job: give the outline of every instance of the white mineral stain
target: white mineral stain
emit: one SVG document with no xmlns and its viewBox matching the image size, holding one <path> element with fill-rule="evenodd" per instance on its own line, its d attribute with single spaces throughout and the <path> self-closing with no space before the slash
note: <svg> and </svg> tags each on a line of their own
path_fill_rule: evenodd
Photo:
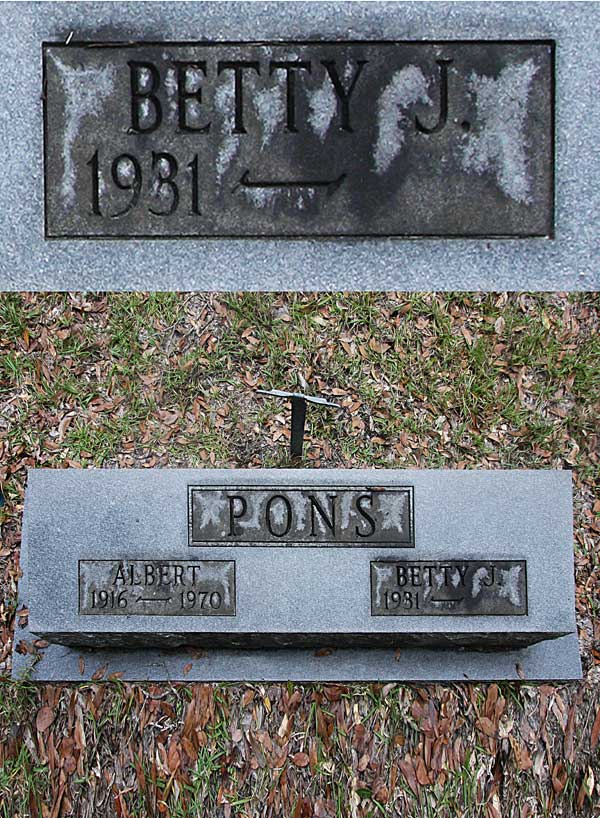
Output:
<svg viewBox="0 0 600 818">
<path fill-rule="evenodd" d="M 195 508 L 200 510 L 200 518 L 199 525 L 201 529 L 213 524 L 217 526 L 221 523 L 221 516 L 228 506 L 228 504 L 221 492 L 207 492 L 202 494 L 196 493 L 197 500 Z"/>
<path fill-rule="evenodd" d="M 253 502 L 249 500 L 246 514 L 250 513 L 249 517 L 246 516 L 236 520 L 236 525 L 243 529 L 255 531 L 260 530 L 264 519 L 264 509 L 261 504 L 259 495 Z"/>
<path fill-rule="evenodd" d="M 507 597 L 513 605 L 520 606 L 521 600 L 519 586 L 519 581 L 521 570 L 521 566 L 515 566 L 507 570 L 500 570 L 501 579 L 501 583 L 498 583 L 498 595 L 505 598 Z"/>
<path fill-rule="evenodd" d="M 271 519 L 276 527 L 287 527 L 290 515 L 287 507 L 285 503 L 282 499 L 276 498 L 269 507 Z"/>
<path fill-rule="evenodd" d="M 471 74 L 467 89 L 475 101 L 479 127 L 465 136 L 462 157 L 462 165 L 465 170 L 479 174 L 493 173 L 501 190 L 512 199 L 523 204 L 531 204 L 531 181 L 528 170 L 527 145 L 524 131 L 530 86 L 539 67 L 530 59 L 525 62 L 506 66 L 496 78 Z"/>
<path fill-rule="evenodd" d="M 276 85 L 256 91 L 253 97 L 253 101 L 261 126 L 261 147 L 264 149 L 270 142 L 277 129 L 284 123 L 286 114 L 286 106 L 284 90 L 280 85 Z"/>
<path fill-rule="evenodd" d="M 306 524 L 307 512 L 307 507 L 305 499 L 298 493 L 292 493 L 290 497 L 294 514 L 294 516 L 298 530 L 303 530 Z"/>
<path fill-rule="evenodd" d="M 477 597 L 481 591 L 482 584 L 483 580 L 488 579 L 489 573 L 487 569 L 483 567 L 479 567 L 474 573 L 472 579 L 472 596 Z"/>
<path fill-rule="evenodd" d="M 75 200 L 75 167 L 72 152 L 73 146 L 78 136 L 82 122 L 87 117 L 98 117 L 102 112 L 102 102 L 113 93 L 116 76 L 116 67 L 110 64 L 100 67 L 73 66 L 65 63 L 53 54 L 52 59 L 58 71 L 65 96 L 65 125 L 63 133 L 63 164 L 64 170 L 61 185 L 61 194 L 66 205 L 73 205 Z"/>
<path fill-rule="evenodd" d="M 419 101 L 430 106 L 432 102 L 427 92 L 428 82 L 421 69 L 413 65 L 407 65 L 393 75 L 392 79 L 381 93 L 378 103 L 378 134 L 373 156 L 376 171 L 379 175 L 386 172 L 401 150 L 406 138 L 406 129 L 409 123 L 409 118 L 406 112 L 408 107 Z"/>
<path fill-rule="evenodd" d="M 437 590 L 441 589 L 445 581 L 445 572 L 441 569 L 436 572 L 433 572 L 433 584 Z"/>
<path fill-rule="evenodd" d="M 135 176 L 135 169 L 133 164 L 130 159 L 123 159 L 118 163 L 117 170 L 117 174 L 120 181 L 128 183 L 132 182 Z"/>
<path fill-rule="evenodd" d="M 327 71 L 321 86 L 311 91 L 307 90 L 309 105 L 308 121 L 312 129 L 319 137 L 323 141 L 337 112 L 338 100 L 332 83 Z M 347 88 L 354 73 L 355 67 L 352 61 L 348 60 L 345 65 L 343 77 Z"/>
<path fill-rule="evenodd" d="M 331 123 L 337 112 L 337 99 L 334 88 L 327 73 L 322 84 L 314 90 L 308 91 L 309 108 L 308 121 L 312 129 L 319 137 L 323 141 L 326 136 Z"/>
<path fill-rule="evenodd" d="M 254 188 L 242 187 L 241 190 L 243 194 L 253 206 L 260 208 L 265 208 L 271 206 L 277 198 L 279 191 L 274 188 L 264 188 L 256 187 Z"/>
<path fill-rule="evenodd" d="M 298 191 L 293 189 L 260 187 L 241 187 L 241 191 L 252 204 L 256 207 L 264 208 L 272 206 L 277 201 L 285 203 L 289 206 L 304 209 L 307 203 L 314 199 L 315 191 L 313 188 L 308 188 Z"/>
<path fill-rule="evenodd" d="M 376 607 L 382 607 L 382 587 L 393 580 L 393 569 L 394 568 L 380 565 L 374 565 L 375 573 L 375 587 Z"/>
<path fill-rule="evenodd" d="M 296 203 L 300 209 L 304 209 L 305 205 L 312 201 L 315 195 L 315 188 L 307 188 L 302 190 L 298 194 Z"/>
<path fill-rule="evenodd" d="M 163 200 L 170 200 L 171 196 L 173 195 L 168 184 L 165 184 L 163 180 L 168 175 L 170 168 L 169 162 L 166 159 L 162 158 L 158 161 L 157 166 L 158 174 L 154 176 L 151 186 L 151 191 L 152 195 L 158 197 Z"/>
<path fill-rule="evenodd" d="M 232 604 L 231 592 L 232 584 L 232 573 L 230 565 L 225 562 L 223 563 L 213 563 L 212 570 L 212 576 L 221 581 L 224 593 L 223 601 L 225 606 L 228 607 Z"/>
<path fill-rule="evenodd" d="M 381 525 L 383 529 L 399 532 L 403 531 L 406 507 L 406 494 L 399 494 L 382 492 L 377 494 L 375 500 L 375 504 L 378 501 L 379 510 L 381 514 Z"/>
<path fill-rule="evenodd" d="M 175 122 L 178 108 L 177 91 L 177 78 L 175 69 L 171 67 L 166 70 L 164 84 L 167 96 L 170 119 Z"/>
<path fill-rule="evenodd" d="M 217 186 L 220 186 L 224 175 L 237 154 L 239 147 L 239 135 L 231 133 L 235 119 L 235 95 L 234 86 L 229 77 L 217 89 L 214 97 L 215 107 L 221 117 L 221 129 L 222 133 L 221 142 L 217 152 L 215 165 Z"/>
<path fill-rule="evenodd" d="M 355 499 L 355 496 L 353 492 L 343 492 L 340 497 L 341 501 L 340 506 L 340 517 L 342 530 L 349 530 L 351 518 L 354 514 L 353 503 Z M 365 525 L 368 525 L 365 520 Z"/>
</svg>

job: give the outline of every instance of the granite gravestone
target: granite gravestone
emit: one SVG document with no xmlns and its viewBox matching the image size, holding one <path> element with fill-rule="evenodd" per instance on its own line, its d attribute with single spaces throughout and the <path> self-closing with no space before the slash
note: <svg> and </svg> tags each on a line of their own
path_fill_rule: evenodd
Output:
<svg viewBox="0 0 600 818">
<path fill-rule="evenodd" d="M 6 289 L 234 289 L 461 289 L 593 289 L 598 283 L 597 220 L 600 170 L 595 131 L 600 102 L 593 90 L 599 62 L 600 20 L 596 3 L 293 3 L 254 3 L 170 3 L 74 4 L 2 3 L 3 27 L 0 67 L 13 80 L 0 91 L 0 110 L 9 127 L 0 134 L 0 148 L 7 159 L 0 195 L 0 288 Z"/>
<path fill-rule="evenodd" d="M 105 661 L 128 678 L 165 678 L 164 662 L 172 662 L 168 675 L 180 676 L 187 648 L 205 650 L 212 661 L 197 669 L 198 678 L 408 679 L 455 678 L 514 678 L 519 667 L 530 678 L 577 677 L 579 670 L 574 615 L 571 484 L 568 472 L 295 470 L 32 470 L 29 474 L 24 521 L 22 602 L 29 607 L 29 632 L 51 643 L 34 670 L 36 679 L 80 678 L 78 657 L 85 654 L 88 668 Z M 15 673 L 22 672 L 25 660 L 15 652 Z M 410 662 L 399 667 L 398 649 Z"/>
</svg>

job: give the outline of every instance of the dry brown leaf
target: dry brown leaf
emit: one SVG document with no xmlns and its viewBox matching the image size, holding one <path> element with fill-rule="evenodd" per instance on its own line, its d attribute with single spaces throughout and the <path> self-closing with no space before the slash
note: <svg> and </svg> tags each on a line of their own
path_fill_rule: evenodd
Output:
<svg viewBox="0 0 600 818">
<path fill-rule="evenodd" d="M 38 731 L 43 733 L 53 722 L 56 715 L 50 707 L 44 706 L 38 712 L 36 718 L 36 728 Z"/>
<path fill-rule="evenodd" d="M 97 669 L 91 677 L 92 681 L 97 681 L 103 678 L 108 668 L 108 664 L 104 664 Z"/>
<path fill-rule="evenodd" d="M 495 737 L 497 734 L 497 729 L 493 722 L 489 718 L 485 717 L 480 717 L 476 723 L 477 728 L 482 732 L 491 737 Z"/>
<path fill-rule="evenodd" d="M 418 795 L 419 787 L 414 766 L 414 764 L 410 755 L 406 755 L 404 759 L 399 762 L 400 768 L 410 788 L 416 796 Z"/>
<path fill-rule="evenodd" d="M 391 345 L 387 343 L 383 342 L 379 342 L 376 338 L 372 338 L 369 342 L 369 346 L 371 350 L 377 353 L 385 353 L 389 349 Z"/>
<path fill-rule="evenodd" d="M 516 741 L 514 746 L 517 763 L 520 770 L 524 771 L 528 770 L 533 766 L 533 762 L 529 753 L 528 749 L 524 745 L 520 746 L 516 745 Z"/>
<path fill-rule="evenodd" d="M 590 748 L 593 753 L 598 743 L 600 736 L 600 707 L 597 711 L 596 715 L 591 731 L 590 744 Z"/>
<path fill-rule="evenodd" d="M 419 756 L 416 763 L 416 777 L 419 783 L 423 786 L 430 785 L 430 778 L 425 765 L 423 758 Z"/>
<path fill-rule="evenodd" d="M 563 790 L 566 784 L 568 775 L 565 767 L 561 760 L 554 765 L 552 772 L 552 785 L 555 793 L 558 794 Z"/>
<path fill-rule="evenodd" d="M 302 768 L 308 766 L 310 760 L 308 754 L 303 752 L 299 752 L 291 756 L 291 760 L 295 766 Z"/>
</svg>

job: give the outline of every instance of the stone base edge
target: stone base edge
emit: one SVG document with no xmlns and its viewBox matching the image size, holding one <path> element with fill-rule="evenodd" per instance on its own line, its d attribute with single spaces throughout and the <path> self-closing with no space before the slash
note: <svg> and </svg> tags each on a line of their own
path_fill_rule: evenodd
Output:
<svg viewBox="0 0 600 818">
<path fill-rule="evenodd" d="M 343 649 L 323 651 L 287 649 L 233 650 L 217 649 L 204 651 L 180 649 L 165 651 L 150 648 L 133 650 L 83 649 L 54 645 L 38 651 L 39 657 L 13 651 L 13 678 L 25 678 L 42 682 L 80 682 L 113 679 L 135 682 L 155 681 L 170 682 L 387 682 L 560 681 L 581 679 L 581 667 L 577 635 L 570 635 L 520 650 L 485 652 L 422 648 L 408 648 L 397 651 L 386 649 Z M 23 638 L 32 643 L 35 638 L 22 629 L 15 641 L 17 646 Z"/>
</svg>

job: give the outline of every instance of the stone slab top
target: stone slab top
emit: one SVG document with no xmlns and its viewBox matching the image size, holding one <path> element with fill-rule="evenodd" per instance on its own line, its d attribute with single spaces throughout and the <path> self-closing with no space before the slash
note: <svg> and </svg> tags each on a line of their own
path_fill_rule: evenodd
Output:
<svg viewBox="0 0 600 818">
<path fill-rule="evenodd" d="M 274 643 L 290 634 L 319 634 L 334 641 L 348 633 L 372 643 L 399 632 L 447 641 L 513 633 L 514 639 L 551 638 L 575 631 L 574 604 L 571 474 L 567 471 L 271 469 L 261 470 L 163 469 L 141 470 L 97 469 L 31 469 L 28 474 L 23 532 L 27 547 L 31 631 L 54 638 L 99 640 L 117 632 L 131 634 L 130 645 L 160 631 L 177 639 L 191 631 L 215 640 L 223 635 L 274 633 Z M 438 573 L 445 564 L 448 582 L 456 588 L 463 571 L 477 596 L 482 584 L 493 586 L 492 566 L 506 578 L 497 599 L 479 613 L 450 605 L 446 615 L 393 614 L 399 600 L 392 576 L 404 592 L 407 575 L 415 586 Z M 107 594 L 107 576 L 114 591 L 153 586 L 152 593 L 131 599 Z M 169 594 L 184 592 L 179 615 Z M 155 604 L 165 604 L 166 615 L 147 615 Z M 393 575 L 381 570 L 400 561 L 401 571 Z M 164 593 L 152 598 L 164 570 Z M 327 523 L 336 507 L 335 537 Z M 360 543 L 348 541 L 351 527 L 355 531 Z M 443 606 L 453 589 L 441 590 Z M 437 610 L 428 600 L 426 614 Z M 306 518 L 312 512 L 313 532 Z"/>
<path fill-rule="evenodd" d="M 600 99 L 593 88 L 600 61 L 600 3 L 508 2 L 297 2 L 292 7 L 283 2 L 57 3 L 7 2 L 0 9 L 4 32 L 0 46 L 0 68 L 13 79 L 0 90 L 0 149 L 4 158 L 4 182 L 0 189 L 0 290 L 529 290 L 594 290 L 600 286 L 597 219 L 600 208 L 600 157 L 596 149 L 596 124 L 600 117 Z M 44 237 L 44 178 L 42 44 L 72 42 L 288 42 L 311 41 L 534 41 L 554 43 L 556 116 L 553 238 L 546 222 L 529 228 L 537 237 L 513 238 L 322 238 L 138 238 L 48 239 Z M 117 193 L 126 200 L 134 183 L 124 177 L 132 168 L 115 167 Z M 158 186 L 168 199 L 173 166 L 163 156 Z M 434 128 L 434 105 L 428 105 L 424 90 L 419 115 L 425 130 Z M 254 175 L 241 175 L 240 183 L 249 196 L 261 195 Z"/>
</svg>

